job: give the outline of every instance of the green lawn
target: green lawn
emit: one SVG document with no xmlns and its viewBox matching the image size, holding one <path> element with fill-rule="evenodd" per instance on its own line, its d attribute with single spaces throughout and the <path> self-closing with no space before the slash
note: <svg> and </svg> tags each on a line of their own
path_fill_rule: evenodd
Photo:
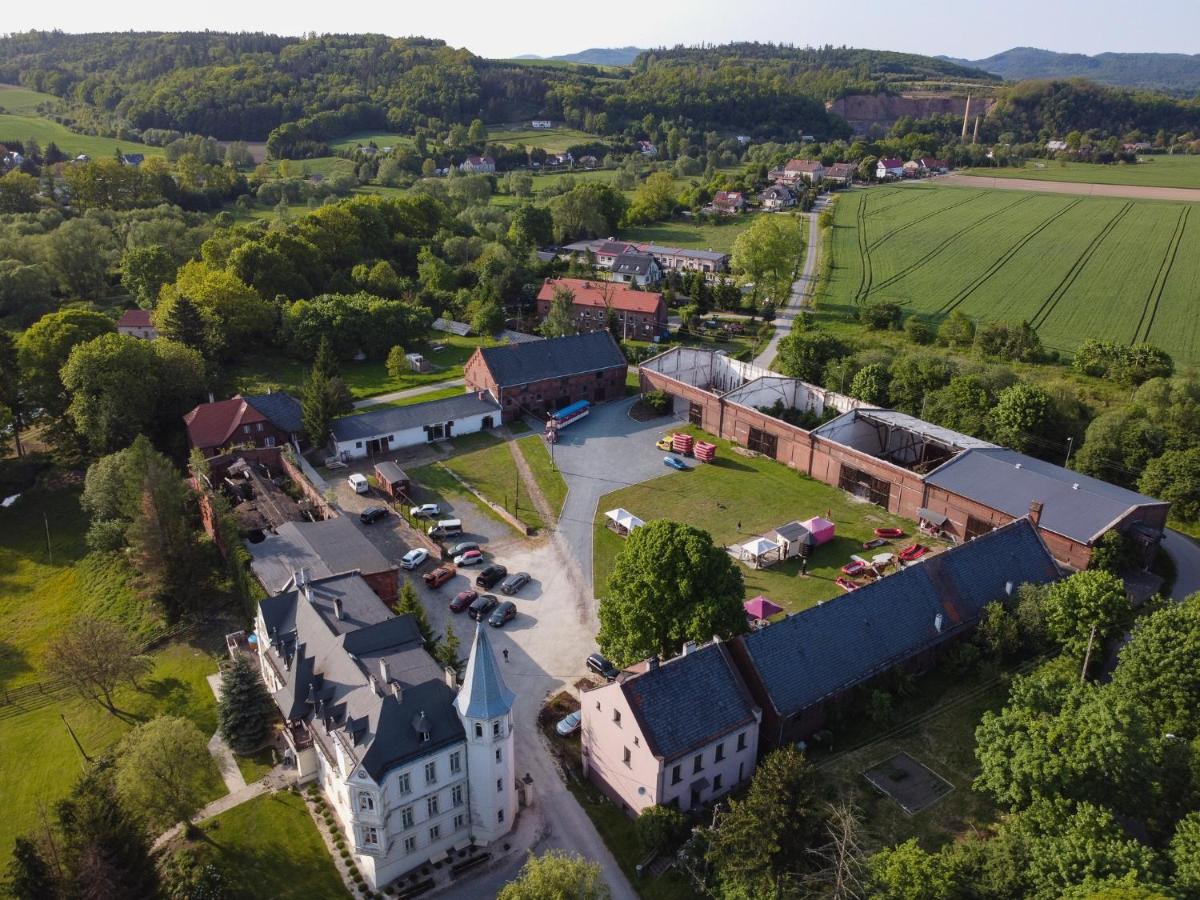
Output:
<svg viewBox="0 0 1200 900">
<path fill-rule="evenodd" d="M 688 523 L 708 531 L 719 546 L 741 543 L 786 522 L 827 515 L 837 526 L 837 539 L 812 551 L 807 577 L 799 577 L 798 559 L 756 571 L 740 564 L 747 598 L 762 594 L 792 612 L 841 595 L 842 591 L 833 581 L 853 553 L 862 553 L 862 542 L 872 538 L 875 527 L 901 527 L 911 531 L 912 525 L 873 505 L 853 500 L 844 492 L 807 477 L 771 459 L 741 455 L 732 450 L 729 443 L 689 427 L 682 429 L 717 444 L 717 462 L 710 464 L 690 462 L 691 472 L 676 472 L 608 494 L 599 503 L 594 529 L 594 585 L 597 596 L 602 596 L 617 553 L 625 541 L 605 527 L 603 511 L 621 507 L 647 521 L 661 517 Z"/>
<path fill-rule="evenodd" d="M 248 756 L 235 755 L 235 759 L 242 775 L 248 784 L 259 780 L 269 773 L 277 763 L 272 748 L 268 747 Z"/>
<path fill-rule="evenodd" d="M 204 838 L 190 844 L 204 861 L 210 862 L 224 873 L 228 882 L 250 897 L 271 900 L 325 898 L 342 900 L 347 894 L 322 838 L 301 797 L 289 791 L 263 795 L 226 812 L 203 824 Z"/>
<path fill-rule="evenodd" d="M 488 143 L 514 145 L 520 143 L 528 147 L 539 147 L 551 153 L 562 153 L 571 145 L 595 142 L 601 139 L 596 135 L 565 127 L 556 127 L 548 129 L 534 129 L 530 127 L 506 130 L 494 130 L 489 126 Z"/>
<path fill-rule="evenodd" d="M 388 401 L 363 408 L 361 411 L 368 411 L 385 407 L 400 407 L 442 399 L 460 395 L 465 391 L 462 385 L 444 387 L 443 388 L 419 394 Z"/>
<path fill-rule="evenodd" d="M 544 528 L 545 524 L 531 502 L 521 482 L 518 470 L 507 442 L 499 442 L 485 448 L 457 455 L 442 463 L 493 502 L 501 506 L 528 526 L 538 529 Z"/>
<path fill-rule="evenodd" d="M 1194 286 L 1200 279 L 1200 211 L 1193 204 L 925 185 L 875 188 L 844 195 L 837 204 L 830 250 L 833 269 L 818 289 L 817 307 L 837 315 L 854 316 L 863 304 L 893 302 L 936 323 L 954 310 L 980 321 L 1030 321 L 1046 347 L 1070 354 L 1087 338 L 1110 339 L 1125 344 L 1147 341 L 1169 352 L 1180 367 L 1200 362 L 1200 317 L 1194 315 Z"/>
<path fill-rule="evenodd" d="M 0 84 L 0 111 L 17 115 L 36 115 L 39 106 L 46 104 L 57 107 L 61 102 L 56 96 L 32 90 L 16 85 Z"/>
<path fill-rule="evenodd" d="M 496 345 L 490 338 L 468 337 L 431 332 L 424 346 L 418 349 L 434 367 L 432 371 L 424 373 L 410 372 L 395 380 L 389 375 L 384 360 L 346 361 L 341 362 L 341 375 L 355 398 L 363 398 L 462 377 L 463 367 L 477 347 Z M 252 394 L 265 392 L 271 389 L 282 389 L 298 394 L 309 371 L 309 366 L 289 356 L 277 353 L 262 353 L 233 365 L 231 375 L 239 392 Z M 431 346 L 443 346 L 442 350 L 432 351 Z"/>
<path fill-rule="evenodd" d="M 411 146 L 413 142 L 413 136 L 381 131 L 363 131 L 353 133 L 331 143 L 330 146 L 338 150 L 351 150 L 359 145 L 366 146 L 373 142 L 380 149 L 386 146 L 392 147 Z"/>
<path fill-rule="evenodd" d="M 676 221 L 621 229 L 621 240 L 654 243 L 668 246 L 729 252 L 738 235 L 752 223 L 753 214 L 744 214 L 722 220 L 717 224 L 700 224 L 688 221 Z"/>
<path fill-rule="evenodd" d="M 1025 167 L 1010 167 L 965 169 L 960 174 L 1005 178 L 1022 178 L 1051 181 L 1165 187 L 1192 188 L 1200 189 L 1200 156 L 1180 154 L 1176 155 L 1156 155 L 1142 155 L 1138 163 L 1101 164 L 1060 160 L 1027 160 Z"/>
<path fill-rule="evenodd" d="M 537 484 L 555 516 L 561 513 L 568 489 L 565 481 L 557 468 L 553 466 L 545 440 L 538 434 L 516 440 L 516 446 L 530 468 Z"/>
<path fill-rule="evenodd" d="M 34 115 L 0 114 L 0 142 L 36 140 L 43 149 L 49 142 L 53 142 L 67 155 L 87 154 L 94 159 L 112 157 L 118 149 L 125 153 L 142 153 L 148 156 L 158 156 L 164 154 L 162 148 L 154 147 L 130 140 L 122 140 L 78 134 L 51 120 Z M 3 105 L 2 95 L 0 95 L 0 105 Z"/>
</svg>

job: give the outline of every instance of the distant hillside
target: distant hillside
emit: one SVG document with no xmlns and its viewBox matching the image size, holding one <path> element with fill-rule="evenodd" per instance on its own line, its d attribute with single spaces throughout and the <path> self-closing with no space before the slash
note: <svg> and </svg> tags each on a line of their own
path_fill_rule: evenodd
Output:
<svg viewBox="0 0 1200 900">
<path fill-rule="evenodd" d="M 534 54 L 523 54 L 512 58 L 518 60 L 542 60 L 557 61 L 591 65 L 614 66 L 629 66 L 639 54 L 645 52 L 643 48 L 629 46 L 620 48 L 591 48 L 575 53 L 545 57 Z"/>
<path fill-rule="evenodd" d="M 1017 47 L 977 61 L 944 57 L 953 62 L 985 70 L 1012 81 L 1032 79 L 1083 77 L 1102 84 L 1155 90 L 1190 95 L 1200 91 L 1200 55 L 1157 53 L 1104 53 L 1093 56 L 1057 52 L 1027 47 Z"/>
</svg>

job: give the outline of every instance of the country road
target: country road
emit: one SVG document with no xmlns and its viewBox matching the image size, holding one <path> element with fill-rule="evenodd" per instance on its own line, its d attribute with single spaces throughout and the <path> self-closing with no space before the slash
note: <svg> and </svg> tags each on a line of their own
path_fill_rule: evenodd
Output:
<svg viewBox="0 0 1200 900">
<path fill-rule="evenodd" d="M 797 316 L 801 315 L 804 302 L 815 286 L 817 261 L 819 254 L 820 235 L 817 225 L 817 217 L 828 201 L 823 196 L 811 212 L 802 214 L 802 219 L 806 224 L 805 258 L 800 276 L 793 284 L 787 304 L 778 311 L 774 321 L 775 333 L 761 353 L 753 359 L 754 364 L 765 369 L 769 367 L 776 354 L 780 340 L 791 332 L 793 322 Z"/>
</svg>

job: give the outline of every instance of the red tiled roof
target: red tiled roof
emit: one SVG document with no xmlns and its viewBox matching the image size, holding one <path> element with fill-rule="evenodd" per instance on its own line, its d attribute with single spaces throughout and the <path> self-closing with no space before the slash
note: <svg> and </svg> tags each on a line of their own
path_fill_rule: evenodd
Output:
<svg viewBox="0 0 1200 900">
<path fill-rule="evenodd" d="M 600 282 L 581 279 L 559 278 L 561 279 L 546 279 L 536 298 L 541 301 L 552 301 L 556 287 L 565 287 L 574 293 L 574 305 L 598 308 L 606 308 L 605 293 L 608 297 L 608 305 L 617 310 L 654 315 L 657 311 L 662 294 L 654 292 L 638 291 L 610 282 Z"/>
<path fill-rule="evenodd" d="M 891 159 L 882 159 L 878 162 L 888 169 L 897 168 L 903 168 L 903 160 L 893 158 Z"/>
<path fill-rule="evenodd" d="M 820 161 L 794 159 L 785 164 L 784 171 L 789 172 L 798 172 L 811 173 L 822 167 Z"/>
<path fill-rule="evenodd" d="M 242 425 L 268 421 L 269 420 L 239 395 L 226 400 L 198 405 L 184 416 L 189 440 L 192 446 L 202 448 L 211 448 L 224 446 L 233 436 L 235 431 Z"/>
<path fill-rule="evenodd" d="M 142 309 L 131 309 L 125 311 L 117 323 L 118 327 L 132 327 L 143 328 L 152 327 L 152 321 L 150 311 Z"/>
<path fill-rule="evenodd" d="M 741 203 L 743 198 L 741 192 L 731 191 L 717 191 L 714 197 L 713 203 Z"/>
</svg>

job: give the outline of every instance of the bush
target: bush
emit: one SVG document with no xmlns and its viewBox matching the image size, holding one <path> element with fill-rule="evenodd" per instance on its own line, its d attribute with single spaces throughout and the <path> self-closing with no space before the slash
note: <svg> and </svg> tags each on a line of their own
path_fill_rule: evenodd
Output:
<svg viewBox="0 0 1200 900">
<path fill-rule="evenodd" d="M 894 714 L 894 700 L 891 694 L 883 690 L 875 689 L 870 692 L 867 705 L 867 715 L 874 724 L 885 724 L 891 721 Z"/>
<path fill-rule="evenodd" d="M 669 851 L 686 836 L 688 824 L 686 819 L 680 811 L 671 807 L 656 805 L 644 810 L 635 821 L 635 829 L 643 851 L 647 853 Z"/>
<path fill-rule="evenodd" d="M 982 652 L 977 645 L 967 642 L 960 642 L 951 649 L 947 654 L 945 671 L 952 677 L 957 678 L 964 677 L 974 672 L 981 660 Z"/>
<path fill-rule="evenodd" d="M 905 322 L 904 330 L 909 341 L 919 345 L 927 345 L 933 342 L 935 334 L 931 326 L 924 320 L 911 315 Z"/>
<path fill-rule="evenodd" d="M 876 303 L 878 304 L 865 305 L 859 310 L 858 317 L 860 322 L 873 330 L 886 330 L 899 328 L 902 314 L 901 307 L 897 304 L 888 302 Z"/>
<path fill-rule="evenodd" d="M 642 398 L 643 403 L 650 409 L 660 415 L 665 415 L 668 411 L 670 402 L 670 398 L 663 390 L 654 390 L 644 394 Z"/>
</svg>

